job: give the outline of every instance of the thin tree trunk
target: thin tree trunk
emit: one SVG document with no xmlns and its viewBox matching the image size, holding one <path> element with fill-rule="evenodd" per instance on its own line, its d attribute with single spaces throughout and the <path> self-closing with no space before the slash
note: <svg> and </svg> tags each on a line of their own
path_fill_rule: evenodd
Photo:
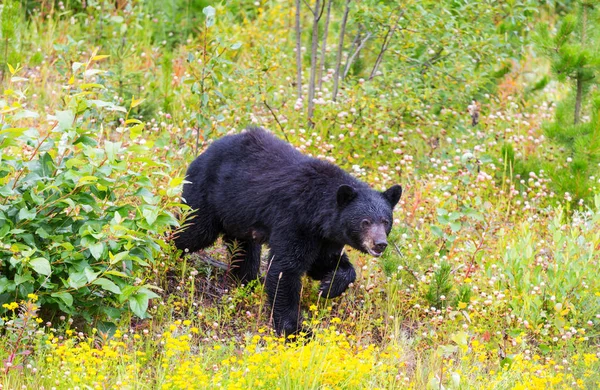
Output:
<svg viewBox="0 0 600 390">
<path fill-rule="evenodd" d="M 300 6 L 301 0 L 296 0 L 296 15 L 295 19 L 296 23 L 296 55 L 297 77 L 297 97 L 299 100 L 302 99 L 302 63 L 301 40 L 301 31 Z"/>
<path fill-rule="evenodd" d="M 394 25 L 394 26 L 389 28 L 384 38 L 380 52 L 377 58 L 374 66 L 371 72 L 369 79 L 370 80 L 374 78 L 382 60 L 384 55 L 388 48 L 392 38 L 398 26 L 400 20 L 404 13 L 402 10 L 398 16 Z"/>
<path fill-rule="evenodd" d="M 576 83 L 576 97 L 574 117 L 574 124 L 578 124 L 580 122 L 581 110 L 583 95 L 583 85 L 584 81 L 582 72 L 578 72 Z M 583 46 L 585 47 L 587 23 L 587 6 L 582 4 L 582 30 L 581 41 Z"/>
<path fill-rule="evenodd" d="M 367 42 L 372 35 L 372 33 L 371 32 L 367 32 L 366 36 L 362 40 L 357 48 L 348 60 L 345 67 L 344 73 L 342 79 L 346 78 L 350 70 L 350 68 L 356 59 L 360 52 L 364 47 Z"/>
<path fill-rule="evenodd" d="M 313 127 L 314 103 L 315 89 L 317 65 L 318 39 L 318 25 L 320 17 L 321 16 L 319 12 L 321 0 L 316 0 L 314 8 L 314 14 L 312 31 L 311 54 L 311 64 L 310 77 L 308 89 L 308 123 L 309 127 Z"/>
<path fill-rule="evenodd" d="M 330 19 L 331 8 L 333 0 L 329 0 L 324 28 L 324 32 L 321 51 L 321 59 L 319 68 L 318 85 L 319 91 L 322 88 L 323 76 L 325 65 L 326 50 L 327 46 L 328 30 Z"/>
<path fill-rule="evenodd" d="M 334 75 L 334 83 L 332 100 L 336 101 L 338 91 L 341 62 L 342 53 L 345 33 L 346 27 L 349 11 L 349 7 L 351 0 L 346 0 L 345 10 L 343 16 L 340 34 L 337 53 L 336 58 L 336 63 Z"/>
</svg>

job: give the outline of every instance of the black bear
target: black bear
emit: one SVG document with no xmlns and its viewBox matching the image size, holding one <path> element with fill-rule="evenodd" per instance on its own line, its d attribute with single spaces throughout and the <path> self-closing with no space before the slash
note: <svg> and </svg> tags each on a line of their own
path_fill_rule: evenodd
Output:
<svg viewBox="0 0 600 390">
<path fill-rule="evenodd" d="M 384 192 L 376 191 L 333 164 L 303 155 L 299 151 L 260 128 L 248 128 L 246 132 L 221 138 L 208 147 L 188 168 L 182 196 L 185 203 L 194 210 L 188 227 L 175 238 L 176 247 L 192 252 L 211 246 L 221 234 L 230 249 L 237 240 L 237 250 L 232 254 L 235 266 L 232 271 L 242 283 L 258 278 L 262 243 L 267 243 L 271 250 L 265 284 L 273 314 L 273 324 L 278 334 L 291 334 L 300 330 L 299 302 L 301 289 L 301 277 L 305 274 L 321 282 L 320 291 L 327 298 L 339 297 L 355 279 L 356 273 L 343 249 L 347 245 L 373 256 L 380 256 L 386 247 L 393 219 L 392 211 L 400 198 L 403 189 L 396 184 Z"/>
</svg>

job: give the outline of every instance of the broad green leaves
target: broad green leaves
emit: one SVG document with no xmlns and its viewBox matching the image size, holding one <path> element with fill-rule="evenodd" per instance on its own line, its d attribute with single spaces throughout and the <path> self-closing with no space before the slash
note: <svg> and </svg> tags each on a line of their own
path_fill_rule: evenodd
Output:
<svg viewBox="0 0 600 390">
<path fill-rule="evenodd" d="M 47 276 L 50 275 L 51 271 L 51 267 L 50 262 L 46 259 L 42 257 L 37 258 L 33 259 L 29 262 L 29 264 L 34 270 L 36 272 L 39 274 Z"/>
<path fill-rule="evenodd" d="M 0 132 L 0 158 L 4 158 L 0 170 L 0 193 L 4 201 L 0 206 L 0 264 L 3 268 L 0 283 L 0 304 L 13 300 L 27 299 L 27 295 L 35 291 L 42 306 L 58 307 L 64 313 L 88 317 L 109 312 L 118 316 L 119 311 L 130 309 L 139 317 L 145 317 L 150 300 L 158 297 L 149 287 L 133 285 L 135 278 L 154 262 L 164 244 L 162 235 L 178 222 L 166 208 L 170 198 L 176 196 L 183 180 L 172 178 L 167 189 L 157 194 L 155 180 L 162 180 L 164 175 L 146 176 L 138 173 L 141 160 L 136 157 L 145 146 L 131 145 L 115 140 L 101 140 L 89 128 L 88 115 L 98 115 L 97 107 L 122 110 L 110 103 L 98 100 L 86 100 L 86 95 L 74 90 L 66 108 L 50 116 L 56 125 L 48 132 L 20 127 L 17 122 L 23 119 L 23 109 L 18 107 L 5 116 L 7 124 Z M 128 119 L 124 125 L 130 125 L 130 139 L 136 139 L 146 125 L 138 119 Z M 88 64 L 73 63 L 73 72 L 81 72 Z M 31 144 L 33 154 L 14 153 Z M 83 91 L 99 87 L 91 83 L 80 86 Z M 131 107 L 139 106 L 144 100 L 132 98 Z M 95 56 L 93 62 L 106 57 Z"/>
<path fill-rule="evenodd" d="M 148 307 L 149 300 L 154 298 L 158 298 L 158 295 L 147 288 L 144 287 L 139 289 L 137 293 L 131 295 L 128 300 L 130 309 L 140 318 L 144 318 Z"/>
</svg>

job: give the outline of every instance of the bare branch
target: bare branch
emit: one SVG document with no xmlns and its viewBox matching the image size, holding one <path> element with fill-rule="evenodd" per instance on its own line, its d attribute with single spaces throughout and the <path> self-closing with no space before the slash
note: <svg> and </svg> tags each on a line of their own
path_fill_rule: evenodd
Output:
<svg viewBox="0 0 600 390">
<path fill-rule="evenodd" d="M 312 14 L 315 15 L 315 13 L 313 9 L 311 8 L 309 3 L 305 0 L 303 0 L 304 3 Z"/>
<path fill-rule="evenodd" d="M 320 21 L 324 11 L 325 7 L 325 0 L 323 0 L 323 3 L 322 3 L 318 18 L 317 20 Z"/>
<path fill-rule="evenodd" d="M 334 83 L 332 100 L 336 101 L 338 91 L 339 83 L 342 52 L 345 34 L 346 27 L 349 11 L 349 7 L 351 0 L 346 0 L 345 10 L 343 16 L 340 34 L 337 53 L 336 58 L 336 63 L 334 77 Z"/>
<path fill-rule="evenodd" d="M 388 27 L 388 30 L 384 38 L 381 49 L 379 53 L 373 68 L 369 77 L 369 80 L 373 79 L 375 76 L 383 58 L 383 56 L 387 50 L 394 34 L 398 27 L 400 19 L 401 19 L 405 12 L 403 9 L 399 14 L 393 26 Z"/>
<path fill-rule="evenodd" d="M 360 44 L 348 60 L 345 67 L 344 73 L 342 79 L 346 78 L 349 72 L 350 68 L 356 59 L 360 52 L 364 47 L 369 39 L 372 35 L 372 33 L 371 32 L 367 32 L 366 36 L 361 40 Z"/>
</svg>

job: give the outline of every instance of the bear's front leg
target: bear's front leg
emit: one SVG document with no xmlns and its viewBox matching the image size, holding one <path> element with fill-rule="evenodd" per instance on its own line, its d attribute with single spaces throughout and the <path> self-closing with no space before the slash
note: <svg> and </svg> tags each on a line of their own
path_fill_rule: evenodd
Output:
<svg viewBox="0 0 600 390">
<path fill-rule="evenodd" d="M 279 243 L 270 242 L 271 250 L 270 258 L 272 259 L 266 277 L 265 286 L 272 309 L 272 321 L 277 334 L 286 336 L 300 332 L 302 328 L 302 318 L 300 312 L 301 277 L 307 271 L 307 265 L 317 256 L 310 250 L 313 246 L 306 242 L 295 242 L 286 241 Z"/>
<path fill-rule="evenodd" d="M 327 299 L 335 298 L 341 295 L 356 278 L 356 273 L 346 254 L 339 251 L 333 251 L 326 248 L 309 270 L 308 275 L 315 280 L 320 280 L 321 284 L 319 290 L 322 296 Z"/>
</svg>

